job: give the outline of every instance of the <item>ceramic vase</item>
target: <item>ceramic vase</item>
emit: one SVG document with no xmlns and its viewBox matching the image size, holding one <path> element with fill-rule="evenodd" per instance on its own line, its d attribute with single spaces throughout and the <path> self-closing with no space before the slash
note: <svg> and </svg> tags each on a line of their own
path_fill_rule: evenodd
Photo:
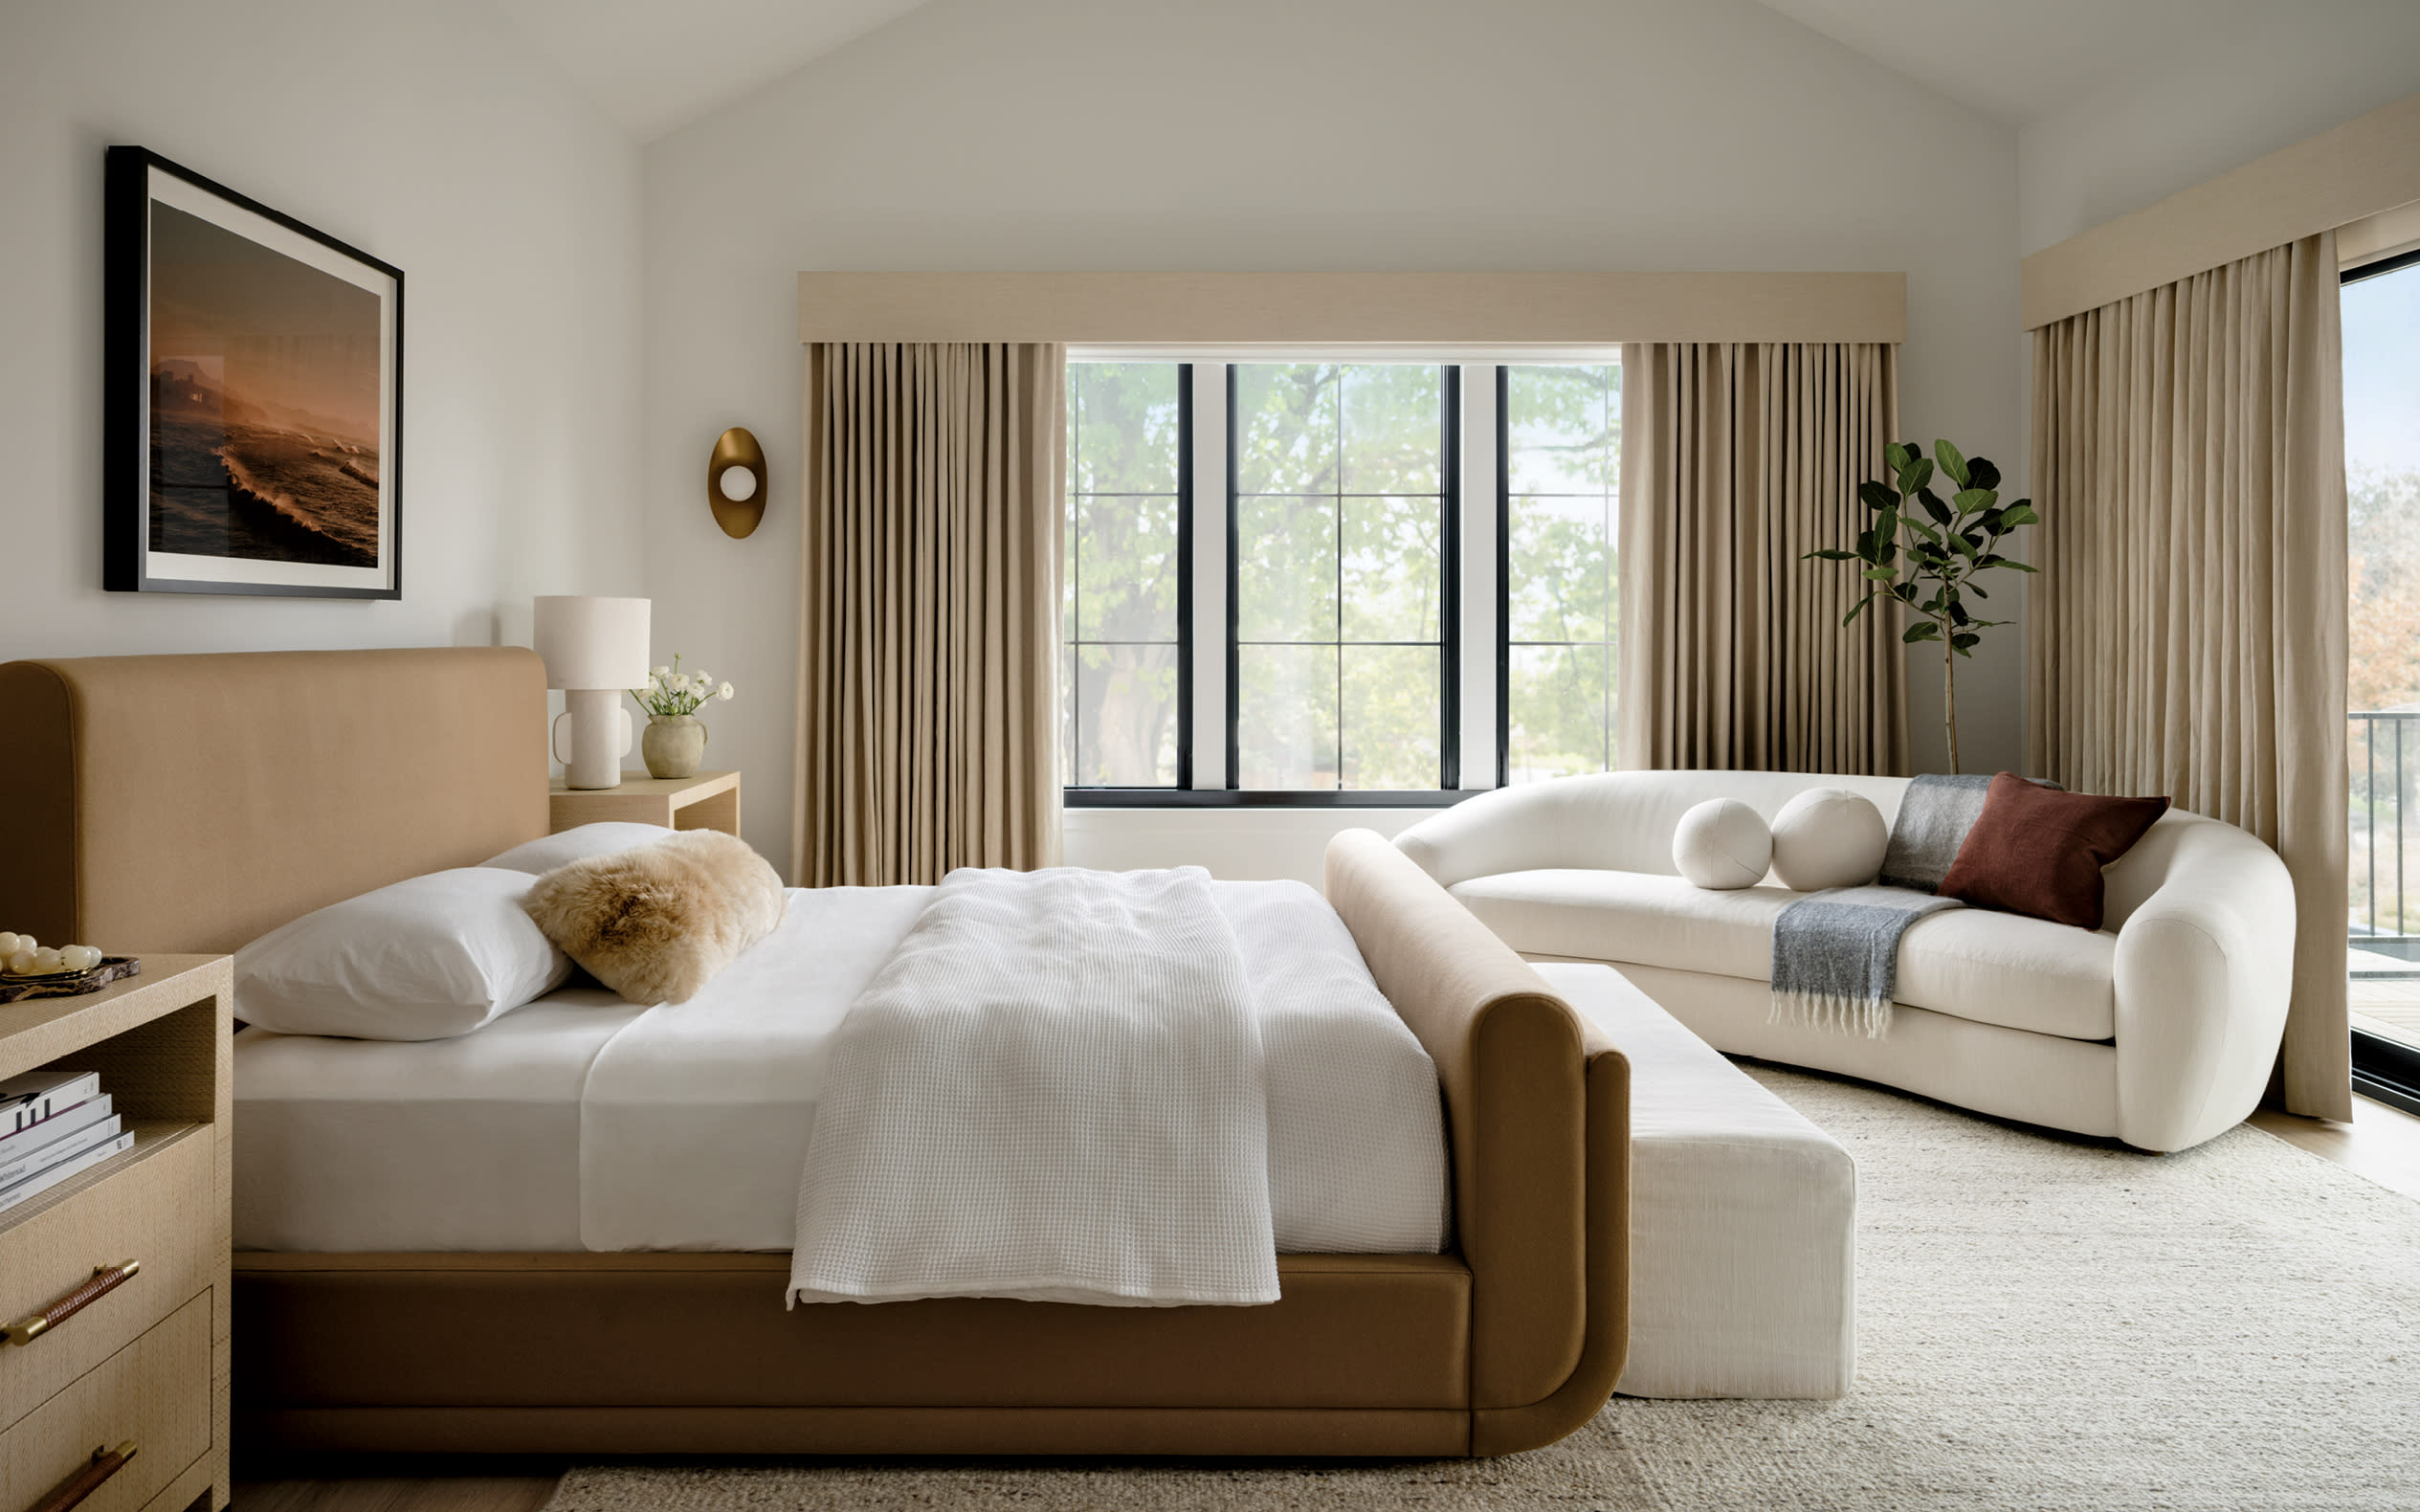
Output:
<svg viewBox="0 0 2420 1512">
<path fill-rule="evenodd" d="M 687 715 L 651 716 L 641 739 L 642 757 L 651 775 L 659 779 L 686 778 L 695 774 L 701 763 L 708 736 L 707 728 L 696 717 Z"/>
</svg>

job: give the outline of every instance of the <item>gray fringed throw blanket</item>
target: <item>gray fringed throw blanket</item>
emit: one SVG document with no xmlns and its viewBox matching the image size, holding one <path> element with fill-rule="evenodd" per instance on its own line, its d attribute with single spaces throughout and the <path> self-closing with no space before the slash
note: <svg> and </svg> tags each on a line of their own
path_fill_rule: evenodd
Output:
<svg viewBox="0 0 2420 1512">
<path fill-rule="evenodd" d="M 1771 970 L 1771 1022 L 1794 1022 L 1881 1037 L 1890 1027 L 1898 946 L 1906 929 L 1922 917 L 1963 904 L 1933 895 L 1982 811 L 1990 777 L 1924 775 L 1914 778 L 1904 793 L 1891 834 L 1877 884 L 1819 892 L 1790 904 L 1774 921 Z"/>
</svg>

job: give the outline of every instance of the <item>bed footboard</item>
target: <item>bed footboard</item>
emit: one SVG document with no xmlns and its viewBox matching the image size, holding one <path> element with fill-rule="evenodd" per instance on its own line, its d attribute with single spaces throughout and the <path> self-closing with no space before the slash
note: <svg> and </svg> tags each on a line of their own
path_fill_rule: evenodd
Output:
<svg viewBox="0 0 2420 1512">
<path fill-rule="evenodd" d="M 1352 933 L 1375 979 L 1436 1063 L 1447 1109 L 1458 1248 L 1472 1274 L 1471 1393 L 1474 1454 L 1504 1454 L 1549 1443 L 1584 1424 L 1610 1397 L 1627 1352 L 1629 1212 L 1629 1067 L 1626 1058 L 1414 862 L 1371 831 L 1354 829 L 1337 836 L 1326 853 L 1326 895 Z"/>
</svg>

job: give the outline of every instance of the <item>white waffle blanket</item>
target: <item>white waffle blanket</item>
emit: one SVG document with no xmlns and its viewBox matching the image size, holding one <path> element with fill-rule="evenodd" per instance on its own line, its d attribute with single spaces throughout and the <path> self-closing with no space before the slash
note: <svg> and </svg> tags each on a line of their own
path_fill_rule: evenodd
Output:
<svg viewBox="0 0 2420 1512">
<path fill-rule="evenodd" d="M 949 877 L 838 1028 L 801 1179 L 790 1300 L 813 1301 L 981 1296 L 1113 1305 L 1265 1304 L 1279 1298 L 1270 1199 L 1268 1117 L 1261 1034 L 1236 934 L 1199 868 L 1137 873 L 960 871 Z"/>
</svg>

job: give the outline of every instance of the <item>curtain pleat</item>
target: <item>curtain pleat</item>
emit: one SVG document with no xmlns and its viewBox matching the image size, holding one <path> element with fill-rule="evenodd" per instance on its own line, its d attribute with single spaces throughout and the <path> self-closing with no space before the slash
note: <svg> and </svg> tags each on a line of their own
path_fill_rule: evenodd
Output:
<svg viewBox="0 0 2420 1512">
<path fill-rule="evenodd" d="M 1047 344 L 810 344 L 807 349 L 805 513 L 798 738 L 797 878 L 805 886 L 931 883 L 958 866 L 1039 867 L 1057 863 L 1060 839 L 1056 666 L 1064 348 Z"/>
<path fill-rule="evenodd" d="M 1624 347 L 1617 766 L 1634 767 L 1900 774 L 1908 768 L 1903 656 L 1890 616 L 1870 611 L 1846 630 L 1840 624 L 1865 585 L 1840 563 L 1801 560 L 1809 549 L 1850 546 L 1868 515 L 1856 496 L 1858 482 L 1882 476 L 1884 450 L 1898 425 L 1897 346 L 1881 344 L 1651 344 Z"/>
<path fill-rule="evenodd" d="M 2298 923 L 2292 999 L 2278 1084 L 2289 1111 L 2338 1120 L 2351 1117 L 2345 970 L 2348 806 L 2345 709 L 2347 571 L 2341 331 L 2334 233 L 2310 237 L 2046 326 L 2034 333 L 2032 472 L 2038 510 L 2029 617 L 2029 758 L 2033 769 L 2084 791 L 2169 794 L 2180 807 L 2238 824 L 2279 851 L 2295 881 Z"/>
</svg>

